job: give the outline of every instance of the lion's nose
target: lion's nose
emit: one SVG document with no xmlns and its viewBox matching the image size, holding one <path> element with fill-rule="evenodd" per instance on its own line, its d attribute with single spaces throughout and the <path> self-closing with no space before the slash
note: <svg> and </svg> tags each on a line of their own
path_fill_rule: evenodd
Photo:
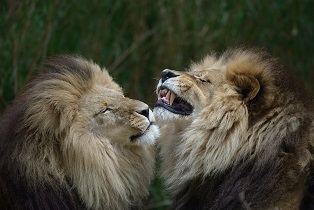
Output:
<svg viewBox="0 0 314 210">
<path fill-rule="evenodd" d="M 166 81 L 166 80 L 170 78 L 179 76 L 179 75 L 175 73 L 171 70 L 170 69 L 166 69 L 162 71 L 161 76 L 162 74 L 162 80 L 161 78 L 162 82 L 162 83 Z"/>
<path fill-rule="evenodd" d="M 143 109 L 136 112 L 144 116 L 148 119 L 149 119 L 149 108 L 144 108 L 146 109 Z"/>
</svg>

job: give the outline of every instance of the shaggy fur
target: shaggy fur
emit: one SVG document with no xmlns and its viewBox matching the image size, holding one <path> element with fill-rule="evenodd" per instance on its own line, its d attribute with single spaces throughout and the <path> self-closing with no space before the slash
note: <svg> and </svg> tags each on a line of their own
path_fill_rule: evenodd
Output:
<svg viewBox="0 0 314 210">
<path fill-rule="evenodd" d="M 29 84 L 24 92 L 5 113 L 0 122 L 0 209 L 63 209 L 127 209 L 141 206 L 141 200 L 148 195 L 148 188 L 154 173 L 154 152 L 153 145 L 159 134 L 158 127 L 154 124 L 154 118 L 147 105 L 142 102 L 124 97 L 122 90 L 112 79 L 106 70 L 101 70 L 99 66 L 80 57 L 60 56 L 51 59 L 44 67 L 43 72 Z"/>
<path fill-rule="evenodd" d="M 157 87 L 158 101 L 154 111 L 155 116 L 161 127 L 162 136 L 159 142 L 162 163 L 161 172 L 168 188 L 173 197 L 173 209 L 280 209 L 284 210 L 293 209 L 314 209 L 313 200 L 313 160 L 314 128 L 313 101 L 310 96 L 277 61 L 265 53 L 254 50 L 235 49 L 226 51 L 219 57 L 212 55 L 208 56 L 199 63 L 192 64 L 189 71 L 185 72 L 166 70 L 162 71 L 162 77 Z M 191 114 L 185 114 L 192 110 L 193 110 Z"/>
</svg>

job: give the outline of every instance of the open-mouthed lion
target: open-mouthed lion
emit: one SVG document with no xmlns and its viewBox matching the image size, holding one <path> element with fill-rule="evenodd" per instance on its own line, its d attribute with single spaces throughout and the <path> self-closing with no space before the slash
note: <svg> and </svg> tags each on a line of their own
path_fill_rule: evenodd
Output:
<svg viewBox="0 0 314 210">
<path fill-rule="evenodd" d="M 275 59 L 270 58 L 266 53 L 255 50 L 241 49 L 228 50 L 219 57 L 214 55 L 208 56 L 199 63 L 192 64 L 189 71 L 185 72 L 175 71 L 167 69 L 162 72 L 162 76 L 157 87 L 158 100 L 154 112 L 157 121 L 162 125 L 159 143 L 161 149 L 162 167 L 161 171 L 167 185 L 173 197 L 173 209 L 283 209 L 314 209 L 312 205 L 313 201 L 310 194 L 313 189 L 311 181 L 312 175 L 314 132 L 313 101 L 308 93 L 289 75 Z"/>
<path fill-rule="evenodd" d="M 0 209 L 127 209 L 141 205 L 141 200 L 148 195 L 148 188 L 154 173 L 154 150 L 152 146 L 159 135 L 158 127 L 154 123 L 154 118 L 148 106 L 142 102 L 124 97 L 122 90 L 112 79 L 104 68 L 102 71 L 98 65 L 77 56 L 58 56 L 53 58 L 45 65 L 42 73 L 29 84 L 24 92 L 5 113 L 0 123 Z"/>
</svg>

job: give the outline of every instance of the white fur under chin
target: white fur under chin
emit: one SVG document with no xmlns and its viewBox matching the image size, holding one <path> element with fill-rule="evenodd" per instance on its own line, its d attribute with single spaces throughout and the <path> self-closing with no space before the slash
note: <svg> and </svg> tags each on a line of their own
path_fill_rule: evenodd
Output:
<svg viewBox="0 0 314 210">
<path fill-rule="evenodd" d="M 160 135 L 159 127 L 156 125 L 151 125 L 148 129 L 143 135 L 136 139 L 136 143 L 140 145 L 144 144 L 147 145 L 154 145 L 156 143 L 156 139 L 158 139 Z"/>
</svg>

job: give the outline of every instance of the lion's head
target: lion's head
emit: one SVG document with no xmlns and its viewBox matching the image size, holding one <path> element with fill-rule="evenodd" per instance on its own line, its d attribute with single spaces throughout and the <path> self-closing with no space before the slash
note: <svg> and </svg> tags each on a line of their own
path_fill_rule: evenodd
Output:
<svg viewBox="0 0 314 210">
<path fill-rule="evenodd" d="M 30 120 L 29 124 L 36 125 L 38 129 L 48 130 L 47 126 L 54 126 L 54 130 L 61 132 L 65 129 L 69 129 L 69 134 L 82 136 L 84 135 L 96 137 L 101 141 L 108 140 L 113 143 L 133 145 L 147 144 L 150 145 L 154 144 L 157 134 L 157 128 L 154 124 L 155 119 L 150 109 L 145 103 L 125 97 L 121 88 L 114 82 L 105 69 L 101 70 L 96 64 L 77 57 L 54 57 L 46 66 L 46 71 L 37 78 L 34 86 L 30 88 L 29 92 L 34 91 L 28 97 L 31 103 L 27 103 L 26 115 L 28 115 L 25 120 Z M 75 132 L 71 133 L 74 129 Z M 35 122 L 32 122 L 33 118 Z"/>
<path fill-rule="evenodd" d="M 158 101 L 154 110 L 160 121 L 192 121 L 197 118 L 204 109 L 213 103 L 221 94 L 225 94 L 237 96 L 237 99 L 245 104 L 256 104 L 259 99 L 259 106 L 271 103 L 272 97 L 273 86 L 272 82 L 274 79 L 269 71 L 273 68 L 274 63 L 263 60 L 266 54 L 260 53 L 255 54 L 249 51 L 235 50 L 231 50 L 226 52 L 219 58 L 214 55 L 210 55 L 206 57 L 199 63 L 194 63 L 190 66 L 189 70 L 185 72 L 166 69 L 162 71 L 162 77 L 159 81 L 157 88 Z M 266 101 L 262 101 L 266 97 L 271 97 Z"/>
<path fill-rule="evenodd" d="M 79 57 L 65 56 L 59 56 L 51 59 L 45 66 L 41 74 L 29 84 L 26 90 L 22 95 L 6 113 L 1 122 L 1 144 L 9 146 L 1 147 L 1 159 L 0 170 L 12 175 L 12 182 L 23 178 L 29 181 L 30 191 L 37 191 L 41 182 L 52 189 L 67 188 L 71 191 L 73 187 L 86 207 L 96 209 L 120 209 L 140 205 L 141 199 L 148 194 L 148 188 L 154 172 L 154 151 L 152 146 L 159 135 L 159 129 L 154 123 L 154 117 L 149 107 L 145 103 L 125 97 L 119 85 L 114 82 L 106 70 L 91 62 Z M 24 175 L 17 179 L 13 177 L 15 173 Z M 8 155 L 8 147 L 12 148 Z"/>
<path fill-rule="evenodd" d="M 192 64 L 187 72 L 165 69 L 157 86 L 157 94 L 158 98 L 154 112 L 157 122 L 160 123 L 162 135 L 158 143 L 161 148 L 160 156 L 163 160 L 161 172 L 171 192 L 179 199 L 189 199 L 187 195 L 194 196 L 199 195 L 198 199 L 214 209 L 220 205 L 232 206 L 229 201 L 233 199 L 237 199 L 242 191 L 247 195 L 261 199 L 265 195 L 259 194 L 263 191 L 273 195 L 277 189 L 286 187 L 287 183 L 298 183 L 307 172 L 312 156 L 310 152 L 313 143 L 309 139 L 313 138 L 313 106 L 309 94 L 286 72 L 282 68 L 277 61 L 264 52 L 253 50 L 234 49 L 224 52 L 221 56 L 211 55 L 206 57 L 201 62 Z M 279 184 L 269 181 L 270 177 L 284 176 L 290 173 L 297 173 L 297 178 L 288 177 L 286 183 Z M 263 170 L 270 170 L 269 174 L 261 176 L 261 183 L 253 183 L 258 170 L 261 174 Z M 282 165 L 294 162 L 294 169 L 281 169 Z M 229 177 L 229 185 L 239 186 L 239 190 L 226 185 L 225 177 Z M 260 186 L 260 191 L 249 191 L 253 185 Z M 253 165 L 260 168 L 249 171 L 244 171 Z M 253 202 L 252 206 L 258 206 L 257 200 L 248 200 Z M 203 190 L 197 191 L 203 188 L 204 183 L 210 183 Z M 229 196 L 230 200 L 223 200 L 223 196 Z M 220 185 L 211 184 L 211 179 L 215 184 L 216 180 Z M 299 151 L 290 151 L 291 147 Z M 294 202 L 300 202 L 301 196 Z M 205 197 L 213 192 L 212 197 Z M 274 180 L 282 182 L 279 178 Z M 211 199 L 217 200 L 211 203 Z M 209 182 L 204 181 L 208 178 Z"/>
</svg>

